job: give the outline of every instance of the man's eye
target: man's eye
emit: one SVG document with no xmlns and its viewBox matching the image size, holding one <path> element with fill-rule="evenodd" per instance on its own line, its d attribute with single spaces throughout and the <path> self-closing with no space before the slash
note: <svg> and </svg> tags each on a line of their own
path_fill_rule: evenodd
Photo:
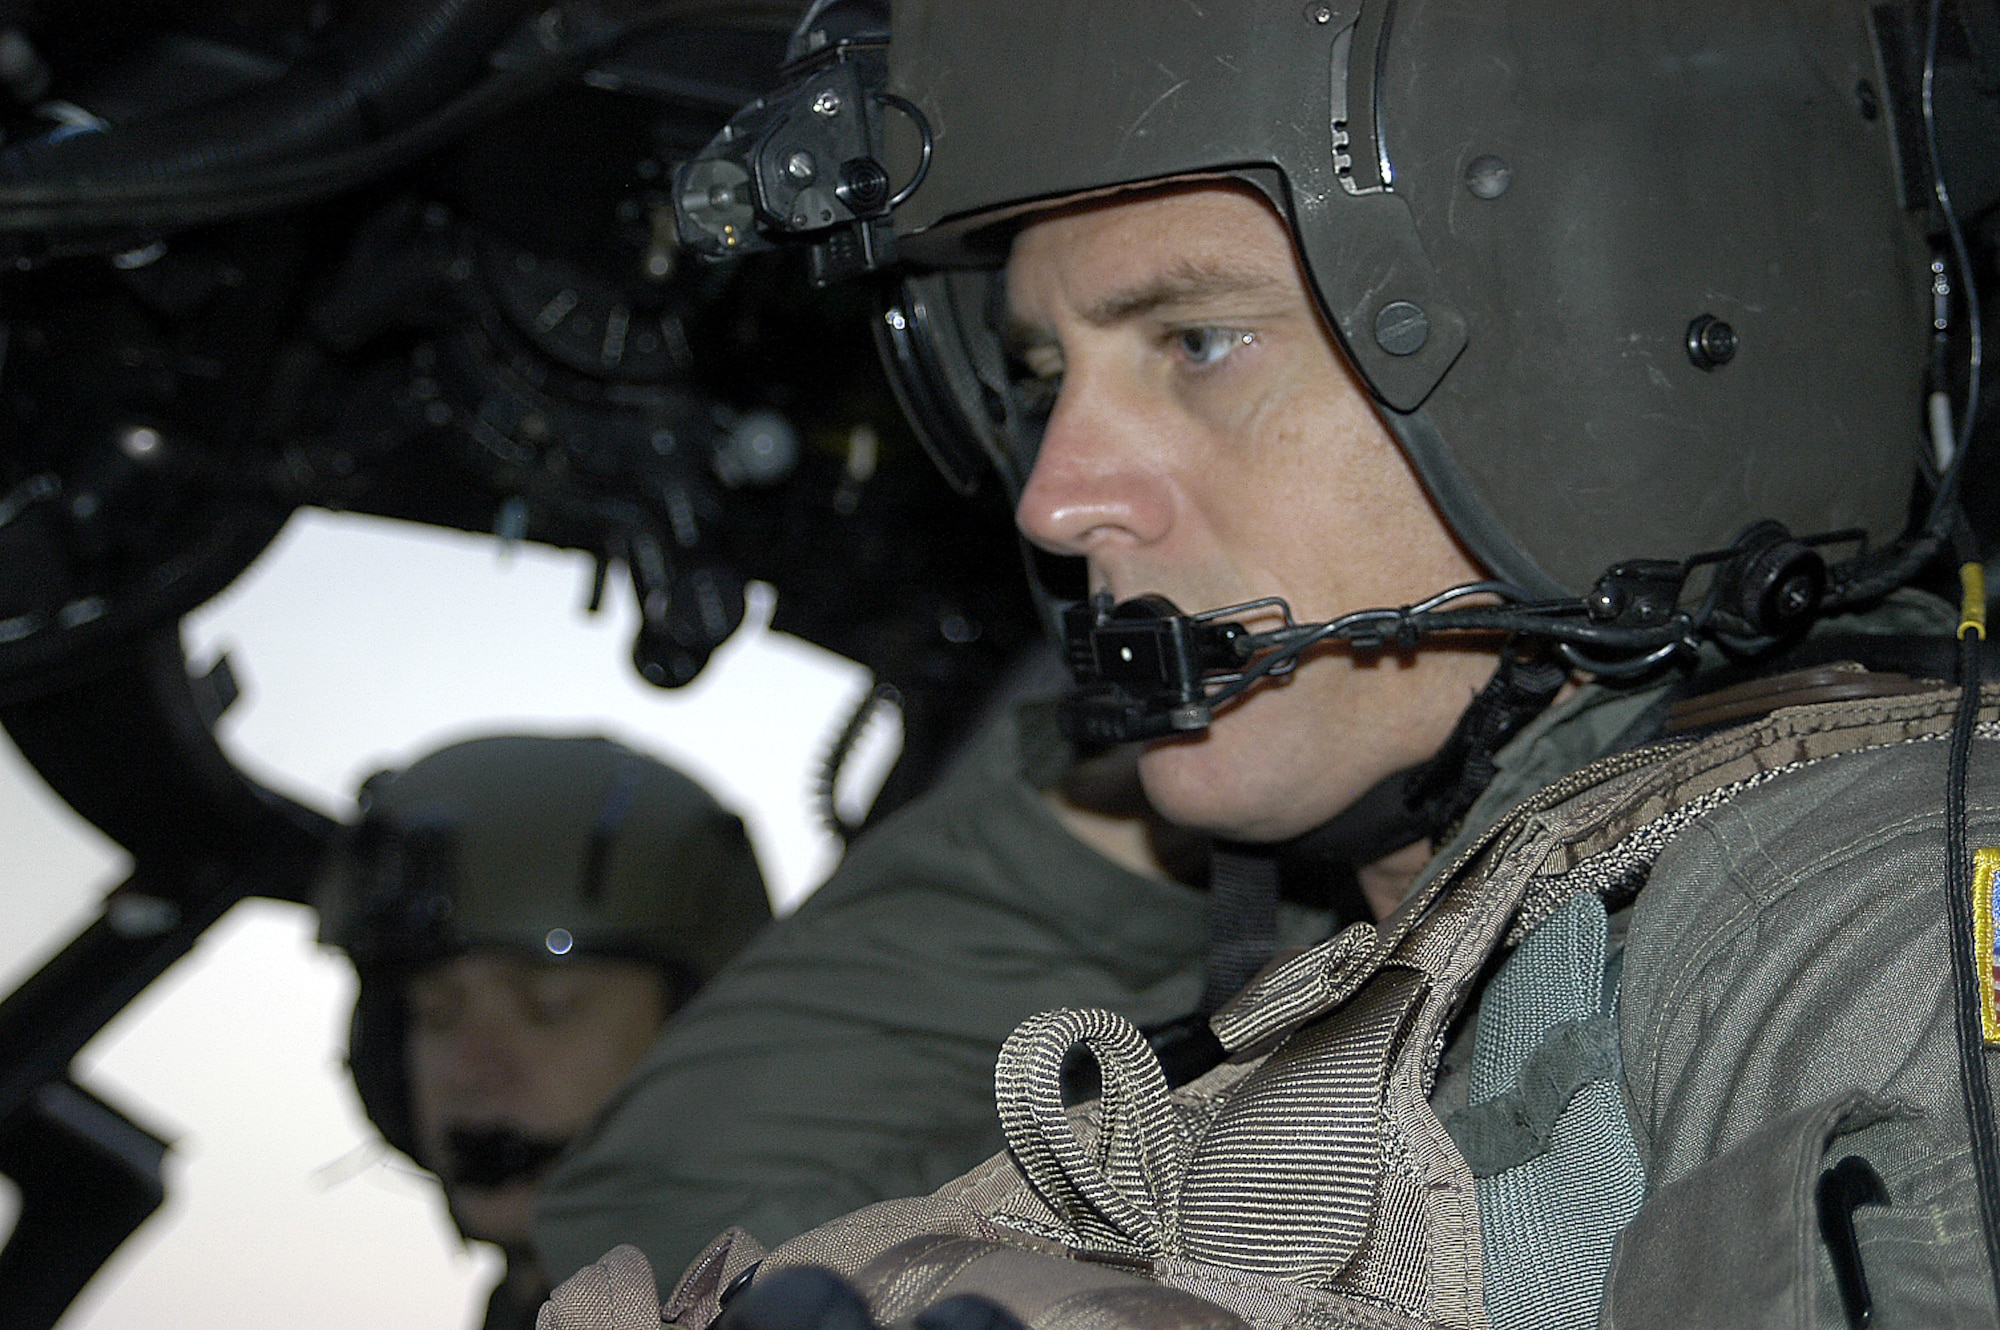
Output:
<svg viewBox="0 0 2000 1330">
<path fill-rule="evenodd" d="M 1061 392 L 1062 380 L 1060 372 L 1048 375 L 1029 375 L 1016 378 L 1013 383 L 1018 410 L 1037 425 L 1044 423 L 1053 410 L 1057 398 Z"/>
<path fill-rule="evenodd" d="M 1215 327 L 1196 327 L 1181 330 L 1172 335 L 1176 348 L 1191 364 L 1206 366 L 1219 363 L 1236 350 L 1252 341 L 1252 334 L 1241 330 Z"/>
<path fill-rule="evenodd" d="M 409 1010 L 409 1017 L 413 1028 L 432 1034 L 448 1034 L 463 1021 L 463 1009 L 461 1003 L 444 998 L 419 998 L 412 999 Z"/>
</svg>

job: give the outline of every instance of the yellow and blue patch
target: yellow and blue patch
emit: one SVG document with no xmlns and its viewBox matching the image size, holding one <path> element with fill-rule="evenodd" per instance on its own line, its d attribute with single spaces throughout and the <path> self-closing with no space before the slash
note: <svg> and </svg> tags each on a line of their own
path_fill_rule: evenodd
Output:
<svg viewBox="0 0 2000 1330">
<path fill-rule="evenodd" d="M 2000 937 L 2000 928 L 1996 927 L 1994 890 L 1996 874 L 2000 874 L 2000 847 L 1983 847 L 1975 850 L 1973 886 L 1974 922 L 1976 943 L 1975 956 L 1981 972 L 1980 1001 L 1982 1034 L 1988 1045 L 2000 1045 L 2000 954 L 1996 954 L 1996 937 Z"/>
</svg>

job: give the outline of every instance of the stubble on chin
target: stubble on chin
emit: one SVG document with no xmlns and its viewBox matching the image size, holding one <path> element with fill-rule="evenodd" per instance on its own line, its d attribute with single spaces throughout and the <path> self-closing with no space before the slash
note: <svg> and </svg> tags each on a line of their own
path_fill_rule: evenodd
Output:
<svg viewBox="0 0 2000 1330">
<path fill-rule="evenodd" d="M 1311 830 L 1343 811 L 1381 779 L 1428 756 L 1448 733 L 1411 735 L 1391 724 L 1414 681 L 1403 674 L 1362 674 L 1352 662 L 1337 658 L 1305 661 L 1296 675 L 1257 687 L 1240 702 L 1222 711 L 1207 731 L 1156 741 L 1140 759 L 1140 774 L 1150 801 L 1167 820 L 1218 836 L 1254 843 L 1281 842 Z"/>
<path fill-rule="evenodd" d="M 532 1219 L 533 1186 L 519 1183 L 496 1189 L 455 1188 L 447 1195 L 455 1219 L 469 1238 L 496 1244 L 511 1250 L 526 1243 Z"/>
<path fill-rule="evenodd" d="M 1281 840 L 1297 832 L 1289 827 L 1298 815 L 1291 806 L 1297 791 L 1287 791 L 1276 783 L 1283 777 L 1256 752 L 1212 732 L 1155 741 L 1140 758 L 1139 771 L 1149 802 L 1168 822 L 1220 837 L 1252 842 Z"/>
</svg>

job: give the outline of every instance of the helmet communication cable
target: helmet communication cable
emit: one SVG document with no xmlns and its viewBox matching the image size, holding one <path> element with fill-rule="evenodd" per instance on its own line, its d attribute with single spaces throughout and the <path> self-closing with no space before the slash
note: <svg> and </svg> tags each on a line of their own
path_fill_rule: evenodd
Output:
<svg viewBox="0 0 2000 1330">
<path fill-rule="evenodd" d="M 1970 1135 L 1980 1219 L 1996 1301 L 2000 1307 L 2000 1143 L 1987 1079 L 1980 987 L 1994 983 L 1993 956 L 1978 954 L 1967 829 L 1967 783 L 1970 753 L 1980 705 L 1980 644 L 1985 635 L 1985 591 L 1982 565 L 1970 560 L 1960 569 L 1964 590 L 1959 639 L 1958 668 L 1961 692 L 1950 738 L 1946 798 L 1946 849 L 1955 1028 L 1960 1088 Z"/>
<path fill-rule="evenodd" d="M 1096 742 L 1124 742 L 1205 728 L 1217 709 L 1235 701 L 1261 680 L 1290 673 L 1304 652 L 1337 641 L 1356 651 L 1413 650 L 1423 640 L 1446 635 L 1505 635 L 1548 643 L 1565 664 L 1607 679 L 1637 678 L 1692 657 L 1706 639 L 1743 654 L 1758 654 L 1799 633 L 1820 613 L 1856 602 L 1873 583 L 1848 572 L 1868 555 L 1829 568 L 1819 549 L 1862 539 L 1858 531 L 1837 531 L 1797 539 L 1775 522 L 1758 523 L 1729 547 L 1679 561 L 1633 560 L 1612 567 L 1584 598 L 1538 598 L 1506 581 L 1486 580 L 1457 585 L 1409 606 L 1357 610 L 1325 622 L 1298 623 L 1284 599 L 1272 597 L 1188 615 L 1157 595 L 1115 605 L 1107 594 L 1071 607 L 1062 615 L 1068 662 L 1080 687 L 1064 716 L 1074 738 Z M 1708 588 L 1698 602 L 1683 605 L 1680 598 L 1692 574 L 1711 569 Z M 1255 632 L 1241 620 L 1276 615 L 1281 623 Z"/>
<path fill-rule="evenodd" d="M 851 820 L 840 810 L 838 795 L 840 779 L 857 744 L 879 710 L 885 706 L 900 708 L 903 702 L 901 692 L 892 684 L 884 682 L 873 686 L 858 700 L 821 760 L 815 781 L 814 795 L 822 825 L 846 846 L 866 825 L 867 819 Z"/>
<path fill-rule="evenodd" d="M 1968 844 L 1967 784 L 1970 755 L 1981 699 L 1981 643 L 1985 637 L 1986 587 L 1971 528 L 1958 501 L 1958 490 L 1977 419 L 1983 362 L 1983 332 L 1975 272 L 1945 176 L 1937 138 L 1934 89 L 1943 0 L 1929 0 L 1921 88 L 1922 120 L 1936 203 L 1945 226 L 1963 292 L 1968 338 L 1967 384 L 1952 458 L 1940 478 L 1931 519 L 1948 510 L 1955 519 L 1951 534 L 1961 560 L 1961 620 L 1957 634 L 1960 696 L 1949 745 L 1946 798 L 1947 889 L 1959 1082 L 1969 1132 L 1981 1228 L 1996 1305 L 2000 1309 L 2000 1146 L 1987 1071 L 1981 991 L 1995 982 L 1995 957 L 1979 952 L 1972 890 L 1974 870 Z"/>
</svg>

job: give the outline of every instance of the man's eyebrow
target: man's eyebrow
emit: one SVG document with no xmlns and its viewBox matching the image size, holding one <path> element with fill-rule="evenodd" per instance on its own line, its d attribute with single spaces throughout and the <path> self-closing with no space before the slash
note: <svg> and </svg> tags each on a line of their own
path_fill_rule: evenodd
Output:
<svg viewBox="0 0 2000 1330">
<path fill-rule="evenodd" d="M 1107 293 L 1080 311 L 1085 320 L 1101 327 L 1176 306 L 1195 305 L 1219 297 L 1264 293 L 1281 289 L 1284 281 L 1275 275 L 1250 268 L 1185 261 L 1135 286 Z"/>
<path fill-rule="evenodd" d="M 1284 290 L 1284 279 L 1255 269 L 1185 261 L 1136 285 L 1106 293 L 1080 311 L 1084 320 L 1098 326 L 1110 326 L 1121 321 L 1181 306 L 1192 306 L 1221 297 L 1262 294 Z M 1016 354 L 1054 341 L 1048 330 L 1009 314 L 1002 333 L 1009 351 Z"/>
</svg>

